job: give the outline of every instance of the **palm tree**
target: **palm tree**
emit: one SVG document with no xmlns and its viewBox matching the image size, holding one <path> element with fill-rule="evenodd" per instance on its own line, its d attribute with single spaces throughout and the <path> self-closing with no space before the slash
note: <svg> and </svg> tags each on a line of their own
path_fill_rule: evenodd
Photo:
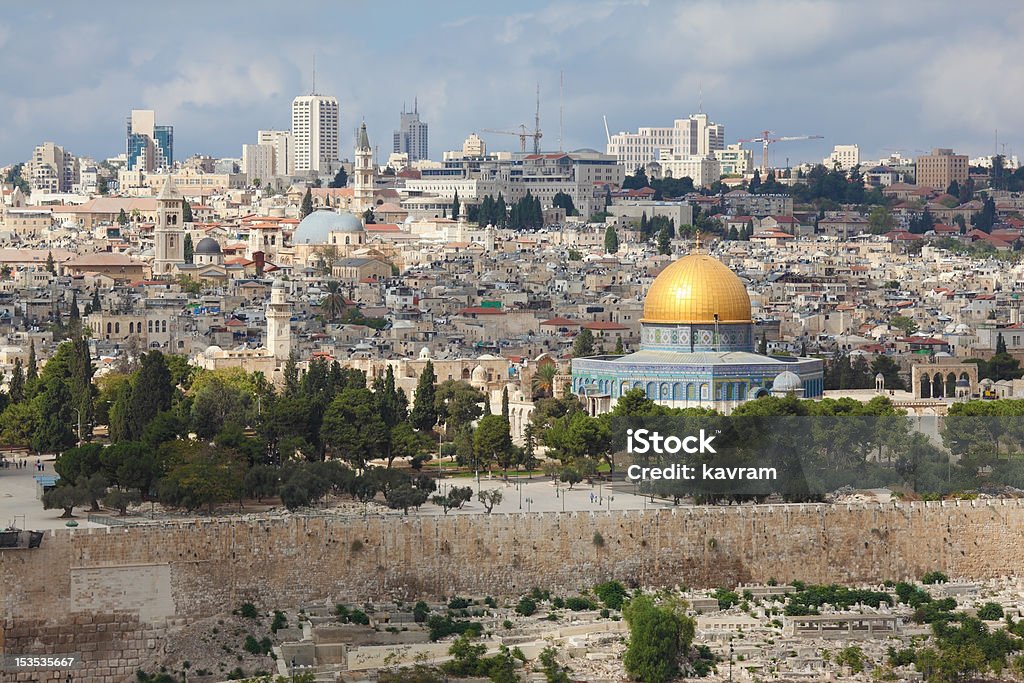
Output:
<svg viewBox="0 0 1024 683">
<path fill-rule="evenodd" d="M 553 364 L 544 364 L 538 368 L 532 379 L 532 389 L 535 396 L 541 396 L 548 397 L 553 394 L 554 380 L 558 372 L 557 367 Z"/>
<path fill-rule="evenodd" d="M 323 315 L 326 320 L 331 321 L 338 319 L 345 309 L 345 299 L 341 291 L 340 284 L 336 281 L 330 281 L 327 285 L 327 293 L 324 298 L 320 303 L 320 308 Z"/>
</svg>

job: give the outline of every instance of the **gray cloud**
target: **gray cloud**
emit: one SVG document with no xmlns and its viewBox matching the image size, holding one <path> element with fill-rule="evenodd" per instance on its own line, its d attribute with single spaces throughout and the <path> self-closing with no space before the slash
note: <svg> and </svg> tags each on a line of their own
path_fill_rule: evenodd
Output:
<svg viewBox="0 0 1024 683">
<path fill-rule="evenodd" d="M 0 135 L 0 164 L 26 159 L 35 144 L 51 139 L 78 153 L 104 157 L 122 150 L 125 117 L 132 107 L 154 107 L 160 122 L 175 125 L 178 156 L 199 152 L 236 156 L 259 128 L 288 126 L 290 99 L 309 90 L 311 54 L 317 53 L 317 89 L 341 100 L 344 148 L 363 117 L 384 156 L 401 106 L 418 95 L 421 115 L 431 124 L 431 154 L 458 146 L 469 132 L 532 123 L 535 86 L 540 82 L 545 147 L 557 145 L 559 72 L 565 73 L 564 148 L 604 146 L 603 114 L 615 130 L 663 124 L 696 110 L 702 89 L 704 110 L 726 126 L 729 140 L 753 136 L 764 127 L 786 134 L 822 134 L 826 140 L 781 146 L 773 153 L 796 159 L 820 159 L 833 144 L 856 142 L 871 156 L 887 148 L 921 149 L 951 145 L 971 154 L 990 153 L 995 127 L 1009 148 L 1019 143 L 1012 116 L 1024 103 L 1024 70 L 1012 53 L 1024 26 L 1024 12 L 1014 0 L 995 0 L 979 12 L 959 3 L 815 0 L 757 0 L 666 2 L 520 2 L 512 12 L 504 3 L 445 2 L 337 3 L 321 1 L 288 4 L 183 2 L 153 6 L 123 2 L 104 4 L 103 16 L 84 3 L 57 3 L 57 9 L 12 6 L 0 20 L 0 100 L 5 106 Z M 491 146 L 515 146 L 515 139 L 489 135 Z"/>
</svg>

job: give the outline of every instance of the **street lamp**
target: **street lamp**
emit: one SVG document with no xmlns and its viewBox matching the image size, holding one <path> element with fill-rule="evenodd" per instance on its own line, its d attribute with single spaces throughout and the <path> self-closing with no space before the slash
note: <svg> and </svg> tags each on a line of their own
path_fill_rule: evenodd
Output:
<svg viewBox="0 0 1024 683">
<path fill-rule="evenodd" d="M 80 446 L 82 445 L 82 418 L 81 409 L 74 407 L 71 408 L 76 412 L 77 416 L 77 430 L 78 440 L 77 445 Z"/>
</svg>

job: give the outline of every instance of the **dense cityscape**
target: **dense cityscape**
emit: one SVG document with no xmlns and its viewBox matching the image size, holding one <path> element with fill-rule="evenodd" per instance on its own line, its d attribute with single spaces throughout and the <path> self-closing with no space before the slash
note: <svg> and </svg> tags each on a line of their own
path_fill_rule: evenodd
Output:
<svg viewBox="0 0 1024 683">
<path fill-rule="evenodd" d="M 1007 130 L 978 146 L 956 132 L 890 149 L 847 132 L 790 129 L 789 121 L 716 115 L 714 83 L 676 99 L 667 118 L 637 105 L 632 128 L 569 145 L 563 91 L 573 72 L 545 73 L 515 99 L 529 103 L 529 123 L 508 125 L 483 102 L 460 102 L 458 111 L 479 109 L 480 127 L 460 130 L 455 146 L 432 89 L 401 91 L 397 80 L 374 94 L 394 110 L 389 119 L 357 110 L 330 88 L 342 67 L 314 56 L 288 111 L 258 111 L 264 130 L 219 120 L 209 148 L 149 94 L 116 115 L 121 135 L 74 148 L 76 125 L 48 130 L 43 139 L 0 138 L 0 295 L 0 681 L 31 683 L 275 683 L 487 681 L 1024 681 L 1024 538 L 1024 175 Z M 224 140 L 246 140 L 224 157 Z"/>
</svg>

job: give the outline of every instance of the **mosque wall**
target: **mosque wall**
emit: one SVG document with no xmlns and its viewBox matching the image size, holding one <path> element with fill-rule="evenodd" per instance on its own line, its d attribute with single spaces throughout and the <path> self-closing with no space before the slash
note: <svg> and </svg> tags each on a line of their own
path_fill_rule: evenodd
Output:
<svg viewBox="0 0 1024 683">
<path fill-rule="evenodd" d="M 862 506 L 792 505 L 663 509 L 654 511 L 425 516 L 234 518 L 92 530 L 58 530 L 47 534 L 40 549 L 0 551 L 0 645 L 5 653 L 56 654 L 78 651 L 87 663 L 74 680 L 110 683 L 129 679 L 137 667 L 157 663 L 162 651 L 160 633 L 180 622 L 229 611 L 249 600 L 265 610 L 304 604 L 462 595 L 515 597 L 537 585 L 564 594 L 613 578 L 630 585 L 712 587 L 773 580 L 854 583 L 918 578 L 927 571 L 940 570 L 955 578 L 976 580 L 1016 573 L 1024 563 L 1024 504 L 1009 500 Z"/>
</svg>

